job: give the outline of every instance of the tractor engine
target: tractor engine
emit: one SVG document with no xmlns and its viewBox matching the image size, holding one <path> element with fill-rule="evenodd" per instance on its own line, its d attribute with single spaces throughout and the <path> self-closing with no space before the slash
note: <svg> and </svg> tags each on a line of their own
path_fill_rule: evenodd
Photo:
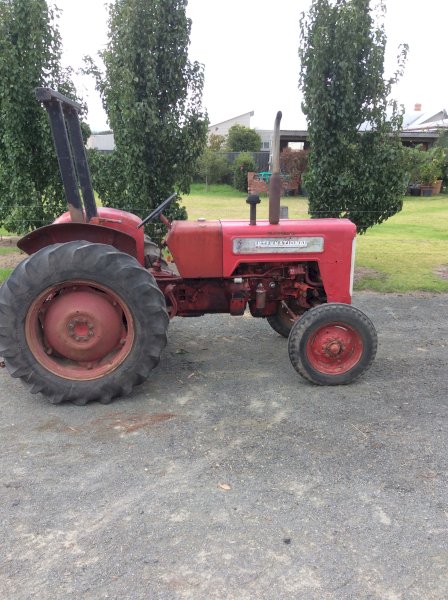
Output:
<svg viewBox="0 0 448 600">
<path fill-rule="evenodd" d="M 250 224 L 245 221 L 209 221 L 202 219 L 195 222 L 174 222 L 165 240 L 178 271 L 176 275 L 161 271 L 153 273 L 167 300 L 171 316 L 196 316 L 211 312 L 225 312 L 234 315 L 242 315 L 248 305 L 254 317 L 266 317 L 276 314 L 280 305 L 295 318 L 306 310 L 328 301 L 350 303 L 353 277 L 355 226 L 347 220 L 330 219 L 294 221 L 282 220 L 274 227 L 266 221 Z"/>
</svg>

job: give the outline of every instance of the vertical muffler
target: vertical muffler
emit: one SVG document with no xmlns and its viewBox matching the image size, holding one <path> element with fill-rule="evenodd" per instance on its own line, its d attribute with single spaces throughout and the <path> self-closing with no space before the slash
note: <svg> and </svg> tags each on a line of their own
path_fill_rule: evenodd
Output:
<svg viewBox="0 0 448 600">
<path fill-rule="evenodd" d="M 272 146 L 272 156 L 271 175 L 269 183 L 269 220 L 270 224 L 278 224 L 280 217 L 281 178 L 280 171 L 280 122 L 282 117 L 282 113 L 280 110 L 276 116 L 274 127 Z"/>
</svg>

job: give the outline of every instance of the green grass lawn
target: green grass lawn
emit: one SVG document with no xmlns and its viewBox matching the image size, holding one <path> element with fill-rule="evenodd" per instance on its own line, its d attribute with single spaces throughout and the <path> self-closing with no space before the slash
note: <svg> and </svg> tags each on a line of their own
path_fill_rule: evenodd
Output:
<svg viewBox="0 0 448 600">
<path fill-rule="evenodd" d="M 436 273 L 443 267 L 448 271 L 448 195 L 439 195 L 430 198 L 406 197 L 402 211 L 384 223 L 371 229 L 363 236 L 358 237 L 357 265 L 378 271 L 379 276 L 364 278 L 358 285 L 358 289 L 372 289 L 384 292 L 426 291 L 437 292 L 448 292 L 448 281 Z"/>
<path fill-rule="evenodd" d="M 183 196 L 183 203 L 187 209 L 189 220 L 195 220 L 200 217 L 204 217 L 208 219 L 248 219 L 249 215 L 249 206 L 246 202 L 247 194 L 239 192 L 228 185 L 210 185 L 207 193 L 205 184 L 194 184 L 191 188 L 191 192 L 189 196 Z M 298 196 L 294 197 L 290 196 L 281 199 L 281 205 L 289 207 L 289 218 L 308 218 L 308 204 L 306 198 Z M 266 195 L 260 195 L 261 202 L 257 207 L 257 218 L 268 218 L 268 199 Z"/>
<path fill-rule="evenodd" d="M 18 250 L 17 247 L 13 246 L 3 247 L 0 246 L 0 255 L 4 255 L 13 253 L 17 253 Z"/>
</svg>

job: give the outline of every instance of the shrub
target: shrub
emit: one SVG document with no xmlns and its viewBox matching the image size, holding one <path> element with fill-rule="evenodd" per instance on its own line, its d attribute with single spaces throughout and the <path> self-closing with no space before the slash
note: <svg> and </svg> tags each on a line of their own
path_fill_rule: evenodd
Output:
<svg viewBox="0 0 448 600">
<path fill-rule="evenodd" d="M 235 159 L 233 166 L 233 186 L 238 190 L 242 192 L 247 192 L 247 176 L 248 172 L 254 172 L 256 169 L 256 164 L 251 154 L 247 152 L 241 152 Z"/>
<path fill-rule="evenodd" d="M 239 124 L 236 124 L 230 128 L 227 136 L 227 147 L 230 152 L 256 152 L 260 150 L 261 144 L 261 137 L 255 130 Z"/>
<path fill-rule="evenodd" d="M 207 184 L 222 183 L 228 182 L 231 169 L 230 165 L 225 154 L 212 151 L 208 148 L 199 159 L 198 164 L 198 170 L 199 180 Z"/>
<path fill-rule="evenodd" d="M 444 188 L 448 183 L 448 130 L 444 130 L 440 131 L 440 135 L 435 145 L 443 150 L 444 154 L 444 163 L 442 169 L 442 175 Z"/>
<path fill-rule="evenodd" d="M 308 151 L 304 150 L 293 150 L 287 146 L 282 152 L 280 156 L 280 162 L 281 172 L 287 175 L 292 179 L 299 179 L 306 170 L 308 161 Z"/>
<path fill-rule="evenodd" d="M 223 151 L 225 147 L 226 143 L 226 137 L 222 135 L 216 134 L 210 134 L 208 140 L 207 148 L 212 151 L 216 152 Z"/>
<path fill-rule="evenodd" d="M 441 147 L 436 147 L 430 150 L 426 151 L 420 146 L 416 148 L 405 148 L 405 162 L 408 181 L 411 184 L 434 185 L 437 179 L 441 179 L 444 173 L 445 157 L 445 153 Z"/>
</svg>

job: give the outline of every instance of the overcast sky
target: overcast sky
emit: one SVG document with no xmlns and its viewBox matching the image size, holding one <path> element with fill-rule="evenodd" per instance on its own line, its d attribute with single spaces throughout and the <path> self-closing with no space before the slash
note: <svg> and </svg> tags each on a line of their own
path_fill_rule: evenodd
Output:
<svg viewBox="0 0 448 600">
<path fill-rule="evenodd" d="M 188 0 L 188 14 L 192 20 L 190 57 L 205 64 L 205 86 L 203 99 L 212 124 L 251 110 L 255 112 L 250 126 L 270 130 L 277 110 L 283 110 L 282 129 L 299 129 L 307 126 L 300 108 L 301 97 L 297 86 L 299 63 L 297 55 L 300 13 L 310 5 L 308 0 Z M 386 75 L 393 72 L 399 43 L 408 43 L 410 48 L 405 74 L 400 84 L 396 86 L 393 95 L 408 110 L 412 110 L 415 103 L 422 103 L 422 111 L 448 108 L 448 88 L 446 71 L 448 12 L 448 3 L 444 0 L 427 0 L 418 4 L 407 0 L 387 0 L 386 33 L 388 37 Z M 64 46 L 64 63 L 75 68 L 82 66 L 82 57 L 87 54 L 95 55 L 107 42 L 107 9 L 105 0 L 53 0 L 62 11 L 59 24 Z M 76 84 L 89 106 L 88 121 L 94 131 L 107 128 L 106 119 L 92 83 L 86 78 L 76 78 Z"/>
</svg>

